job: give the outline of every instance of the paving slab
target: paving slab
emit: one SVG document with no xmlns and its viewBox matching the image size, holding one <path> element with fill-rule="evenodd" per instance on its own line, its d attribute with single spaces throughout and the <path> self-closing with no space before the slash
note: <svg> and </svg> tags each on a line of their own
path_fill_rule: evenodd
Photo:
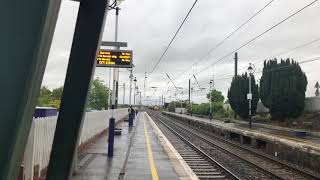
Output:
<svg viewBox="0 0 320 180">
<path fill-rule="evenodd" d="M 148 151 L 146 140 L 146 132 L 148 138 L 151 149 L 156 171 L 159 179 L 172 180 L 179 179 L 170 161 L 170 160 L 163 147 L 160 143 L 149 122 L 146 117 L 144 112 L 140 114 L 138 123 L 136 129 L 137 130 L 134 139 L 132 149 L 128 162 L 126 171 L 125 180 L 143 180 L 153 179 L 152 175 L 152 171 L 150 165 L 150 155 Z"/>
<path fill-rule="evenodd" d="M 122 129 L 122 134 L 119 136 L 115 136 L 114 155 L 111 159 L 107 155 L 107 135 L 104 135 L 95 142 L 86 148 L 80 156 L 82 158 L 78 160 L 77 170 L 77 174 L 72 177 L 71 180 L 113 180 L 117 179 L 134 180 L 144 180 L 155 179 L 155 171 L 159 179 L 172 180 L 180 179 L 177 175 L 169 158 L 154 132 L 144 113 L 145 112 L 140 112 L 134 121 L 134 128 L 128 128 L 128 122 L 122 122 L 117 126 Z M 129 148 L 131 154 L 127 154 Z M 130 146 L 132 140 L 132 146 Z"/>
</svg>

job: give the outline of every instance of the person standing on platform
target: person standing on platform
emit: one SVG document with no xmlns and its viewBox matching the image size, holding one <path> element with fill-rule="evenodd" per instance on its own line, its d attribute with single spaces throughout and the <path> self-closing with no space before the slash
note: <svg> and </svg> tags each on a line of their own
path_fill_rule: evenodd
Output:
<svg viewBox="0 0 320 180">
<path fill-rule="evenodd" d="M 130 108 L 130 112 L 129 112 L 133 118 L 134 120 L 135 116 L 135 111 L 133 107 L 131 105 Z"/>
</svg>

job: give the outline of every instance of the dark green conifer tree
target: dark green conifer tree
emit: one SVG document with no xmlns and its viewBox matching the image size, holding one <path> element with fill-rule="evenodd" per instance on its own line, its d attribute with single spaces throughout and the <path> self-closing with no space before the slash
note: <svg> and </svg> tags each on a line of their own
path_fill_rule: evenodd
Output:
<svg viewBox="0 0 320 180">
<path fill-rule="evenodd" d="M 262 103 L 268 108 L 273 119 L 282 119 L 292 117 L 298 117 L 303 112 L 304 108 L 305 94 L 307 83 L 307 79 L 305 73 L 301 69 L 298 63 L 290 59 L 282 60 L 278 63 L 276 58 L 267 62 L 265 60 L 264 64 L 263 73 L 260 82 L 260 95 Z"/>
<path fill-rule="evenodd" d="M 249 91 L 249 77 L 246 72 L 244 75 L 234 77 L 231 83 L 231 87 L 228 91 L 228 97 L 230 104 L 231 108 L 235 111 L 236 114 L 243 118 L 247 118 L 249 114 L 249 102 L 247 99 L 247 95 Z M 259 100 L 259 92 L 258 85 L 256 84 L 254 76 L 252 75 L 251 81 L 253 98 L 252 96 L 252 114 L 255 114 L 257 106 L 257 104 Z"/>
</svg>

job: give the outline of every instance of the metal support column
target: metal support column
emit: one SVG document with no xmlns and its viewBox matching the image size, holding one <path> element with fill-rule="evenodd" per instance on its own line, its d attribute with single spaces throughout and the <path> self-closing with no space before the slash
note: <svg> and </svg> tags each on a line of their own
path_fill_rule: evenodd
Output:
<svg viewBox="0 0 320 180">
<path fill-rule="evenodd" d="M 114 92 L 115 90 L 113 103 L 114 105 L 114 109 L 117 109 L 118 103 L 118 96 L 117 92 L 118 92 L 119 74 L 119 68 L 114 68 Z M 118 40 L 118 36 L 119 14 L 120 9 L 121 8 L 117 7 L 114 9 L 116 10 L 116 14 L 115 29 L 115 42 L 119 41 Z M 114 49 L 118 50 L 121 48 L 118 46 Z"/>
<path fill-rule="evenodd" d="M 189 79 L 189 84 L 188 93 L 189 91 L 188 96 L 188 101 L 190 109 L 190 113 L 192 117 L 192 113 L 191 100 L 191 79 Z"/>
<path fill-rule="evenodd" d="M 0 179 L 9 180 L 16 180 L 19 174 L 20 168 L 32 121 L 32 117 L 35 107 L 47 61 L 48 56 L 56 23 L 60 7 L 61 0 L 52 1 L 50 0 L 31 0 L 27 1 L 13 0 L 2 1 L 0 7 L 0 20 L 1 24 L 0 43 L 0 52 L 1 56 L 0 65 L 0 93 L 1 91 L 0 120 Z"/>
<path fill-rule="evenodd" d="M 129 75 L 130 80 L 129 93 L 129 107 L 130 109 L 128 117 L 128 121 L 129 127 L 132 127 L 133 125 L 133 118 L 131 112 L 131 101 L 132 87 L 132 80 L 133 78 L 132 69 L 130 69 L 130 77 Z"/>
<path fill-rule="evenodd" d="M 46 65 L 54 31 L 60 7 L 61 0 L 54 1 L 46 0 L 33 0 L 27 1 L 12 0 L 1 2 L 0 19 L 1 24 L 0 43 L 0 52 L 1 56 L 0 67 L 0 91 L 1 107 L 0 120 L 1 124 L 0 129 L 0 179 L 16 180 L 18 178 L 20 167 L 32 122 L 32 117 L 36 103 Z"/>
<path fill-rule="evenodd" d="M 125 105 L 125 83 L 123 83 L 123 91 L 124 89 L 123 94 L 123 105 Z"/>
<path fill-rule="evenodd" d="M 65 180 L 69 179 L 76 146 L 78 145 L 79 139 L 81 132 L 89 87 L 95 68 L 97 51 L 100 46 L 101 39 L 108 1 L 104 0 L 98 0 L 94 1 L 86 0 L 82 0 L 80 3 L 73 41 L 69 61 L 64 87 L 60 109 L 56 127 L 47 175 L 47 180 L 54 180 L 58 179 Z"/>
<path fill-rule="evenodd" d="M 250 72 L 249 74 L 249 93 L 251 97 L 247 98 L 249 99 L 249 128 L 252 128 L 252 112 L 251 107 L 252 107 L 251 103 L 252 99 L 251 86 L 251 78 L 252 74 Z"/>
<path fill-rule="evenodd" d="M 238 54 L 239 53 L 235 52 L 234 63 L 235 63 L 235 67 L 234 74 L 235 72 L 234 77 L 236 77 L 238 73 L 237 74 L 238 68 Z"/>
</svg>

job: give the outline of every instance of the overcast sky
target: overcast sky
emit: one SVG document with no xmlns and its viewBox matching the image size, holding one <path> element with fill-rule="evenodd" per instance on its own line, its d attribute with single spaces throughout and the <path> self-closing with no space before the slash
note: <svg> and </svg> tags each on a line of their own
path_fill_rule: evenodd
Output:
<svg viewBox="0 0 320 180">
<path fill-rule="evenodd" d="M 168 101 L 174 93 L 172 86 L 165 74 L 168 73 L 173 79 L 200 58 L 204 56 L 224 38 L 256 12 L 271 0 L 227 0 L 223 1 L 213 0 L 199 0 L 174 42 L 154 72 L 149 77 L 149 74 L 169 42 L 191 6 L 195 0 L 139 0 L 139 4 L 134 0 L 126 0 L 121 6 L 119 21 L 119 36 L 118 40 L 128 42 L 128 49 L 133 50 L 134 74 L 137 78 L 139 88 L 142 92 L 142 96 L 156 96 L 157 100 L 163 94 Z M 269 6 L 205 58 L 174 81 L 177 86 L 187 88 L 189 78 L 195 73 L 201 87 L 208 89 L 192 93 L 192 100 L 196 102 L 207 102 L 205 95 L 208 91 L 209 79 L 215 76 L 215 88 L 223 92 L 226 97 L 234 67 L 233 60 L 233 55 L 226 57 L 214 66 L 208 66 L 238 48 L 243 44 L 314 0 L 274 0 Z M 244 73 L 250 62 L 255 64 L 256 72 L 261 70 L 263 60 L 270 57 L 283 58 L 292 58 L 299 62 L 320 56 L 320 40 L 302 48 L 278 56 L 274 56 L 298 46 L 320 38 L 320 2 L 316 3 L 282 24 L 238 51 L 239 55 L 239 74 Z M 63 85 L 67 67 L 78 8 L 78 3 L 73 1 L 62 1 L 60 12 L 48 61 L 44 77 L 43 84 L 52 89 Z M 314 86 L 316 82 L 320 80 L 320 60 L 300 65 L 308 78 L 307 96 L 313 96 L 315 91 Z M 115 12 L 110 10 L 107 15 L 106 25 L 104 30 L 103 41 L 114 41 L 114 34 Z M 120 69 L 120 84 L 126 83 L 126 103 L 128 103 L 129 75 L 127 69 Z M 95 69 L 95 76 L 104 80 L 107 85 L 109 81 L 109 69 L 100 67 Z M 146 95 L 143 94 L 144 76 L 145 71 L 148 77 L 147 82 Z M 119 88 L 119 102 L 123 102 L 123 88 Z M 183 97 L 179 91 L 178 97 L 188 98 L 185 90 Z M 198 87 L 193 78 L 191 86 Z M 261 74 L 256 74 L 256 78 L 260 79 Z M 156 91 L 149 87 L 159 87 Z M 200 71 L 207 67 L 206 71 Z"/>
</svg>

